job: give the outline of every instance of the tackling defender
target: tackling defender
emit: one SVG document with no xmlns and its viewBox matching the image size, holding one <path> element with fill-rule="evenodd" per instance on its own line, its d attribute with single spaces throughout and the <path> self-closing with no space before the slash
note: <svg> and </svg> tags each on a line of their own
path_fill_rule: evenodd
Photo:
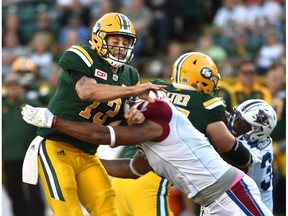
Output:
<svg viewBox="0 0 288 216">
<path fill-rule="evenodd" d="M 145 117 L 145 121 L 141 124 L 126 126 L 106 126 L 90 123 L 68 121 L 55 116 L 46 108 L 35 108 L 28 105 L 23 108 L 22 114 L 25 121 L 30 124 L 40 127 L 46 127 L 61 131 L 77 138 L 98 145 L 99 143 L 108 144 L 112 147 L 123 145 L 132 145 L 136 143 L 142 143 L 141 150 L 136 153 L 133 159 L 105 160 L 102 161 L 106 169 L 110 175 L 123 178 L 137 178 L 151 170 L 168 179 L 171 183 L 179 188 L 186 194 L 188 198 L 205 207 L 203 215 L 240 216 L 238 215 L 268 216 L 273 215 L 261 200 L 259 190 L 255 182 L 242 171 L 224 161 L 215 150 L 204 135 L 197 130 L 190 122 L 172 103 L 162 100 L 157 99 L 154 103 L 150 103 L 146 100 L 136 104 L 136 109 L 140 110 Z"/>
<path fill-rule="evenodd" d="M 258 163 L 254 166 L 249 168 L 247 174 L 255 181 L 257 185 L 260 190 L 262 200 L 270 210 L 272 213 L 273 209 L 273 196 L 272 192 L 273 188 L 272 183 L 272 174 L 273 150 L 272 139 L 270 135 L 276 126 L 277 122 L 277 116 L 275 111 L 268 103 L 263 100 L 259 99 L 250 99 L 240 104 L 232 110 L 234 111 L 228 117 L 227 124 L 228 128 L 234 136 L 241 140 L 245 147 L 255 155 L 259 155 L 260 163 Z"/>
</svg>

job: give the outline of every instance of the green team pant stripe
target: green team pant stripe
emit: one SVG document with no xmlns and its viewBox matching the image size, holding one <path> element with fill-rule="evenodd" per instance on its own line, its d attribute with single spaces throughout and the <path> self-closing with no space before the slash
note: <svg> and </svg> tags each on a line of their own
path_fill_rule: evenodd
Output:
<svg viewBox="0 0 288 216">
<path fill-rule="evenodd" d="M 176 77 L 176 83 L 180 83 L 180 70 L 181 66 L 189 54 L 190 53 L 185 54 L 182 56 L 183 57 L 177 60 L 179 61 L 175 62 L 176 68 L 176 74 L 175 79 Z"/>
<path fill-rule="evenodd" d="M 43 168 L 44 174 L 47 182 L 51 197 L 55 198 L 56 200 L 65 201 L 58 181 L 57 176 L 50 160 L 46 150 L 46 146 L 45 142 L 42 142 L 42 144 L 40 148 L 40 161 Z"/>
<path fill-rule="evenodd" d="M 159 186 L 158 190 L 157 199 L 157 216 L 165 216 L 169 215 L 168 208 L 167 199 L 166 199 L 168 191 L 167 188 L 168 183 L 169 183 L 167 179 L 163 178 L 162 179 Z"/>
</svg>

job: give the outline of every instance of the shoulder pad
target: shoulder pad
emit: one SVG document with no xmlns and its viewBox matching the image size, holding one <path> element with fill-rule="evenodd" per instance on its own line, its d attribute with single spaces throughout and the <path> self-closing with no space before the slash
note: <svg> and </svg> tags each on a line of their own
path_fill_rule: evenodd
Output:
<svg viewBox="0 0 288 216">
<path fill-rule="evenodd" d="M 93 60 L 89 53 L 85 50 L 86 49 L 78 45 L 74 45 L 70 47 L 67 51 L 73 52 L 79 56 L 86 64 L 89 68 L 90 67 L 93 65 Z"/>
<path fill-rule="evenodd" d="M 206 109 L 210 110 L 218 106 L 224 106 L 225 108 L 225 104 L 222 99 L 218 97 L 215 97 L 209 100 L 204 102 L 203 105 L 205 108 Z"/>
</svg>

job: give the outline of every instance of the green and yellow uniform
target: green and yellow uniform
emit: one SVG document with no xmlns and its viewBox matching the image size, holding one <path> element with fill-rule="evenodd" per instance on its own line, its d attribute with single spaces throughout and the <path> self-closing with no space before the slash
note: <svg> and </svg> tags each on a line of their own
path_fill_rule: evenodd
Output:
<svg viewBox="0 0 288 216">
<path fill-rule="evenodd" d="M 236 83 L 233 87 L 235 93 L 236 99 L 236 104 L 232 104 L 233 107 L 249 99 L 261 99 L 265 101 L 269 104 L 272 105 L 272 98 L 271 94 L 268 89 L 264 86 L 258 83 L 254 83 L 252 87 L 250 88 L 248 88 L 244 86 L 240 83 Z"/>
<path fill-rule="evenodd" d="M 120 216 L 174 216 L 169 206 L 169 192 L 171 185 L 168 180 L 155 174 L 155 173 L 151 171 L 137 179 L 132 179 L 112 178 L 112 185 L 116 192 L 116 205 Z M 125 146 L 120 155 L 120 158 L 132 158 L 137 149 L 136 146 Z"/>
<path fill-rule="evenodd" d="M 46 196 L 49 204 L 55 215 L 82 215 L 79 200 L 91 215 L 117 215 L 116 209 L 110 207 L 114 205 L 115 193 L 111 186 L 110 180 L 98 157 L 95 156 L 98 146 L 82 141 L 50 128 L 43 128 L 38 130 L 38 134 L 46 139 L 40 150 L 40 158 L 39 162 L 40 170 L 40 176 L 43 182 Z M 128 65 L 123 65 L 119 70 L 117 74 L 113 74 L 107 63 L 99 57 L 95 51 L 88 47 L 80 45 L 73 45 L 64 54 L 59 61 L 59 64 L 63 69 L 58 79 L 56 91 L 48 105 L 48 109 L 55 115 L 67 120 L 89 122 L 106 125 L 113 121 L 122 119 L 123 111 L 124 99 L 116 99 L 108 102 L 88 101 L 82 101 L 75 90 L 69 71 L 77 71 L 85 74 L 87 77 L 95 79 L 97 83 L 119 86 L 133 86 L 139 84 L 139 75 L 136 69 Z M 88 187 L 86 182 L 90 182 Z"/>
<path fill-rule="evenodd" d="M 182 113 L 184 113 L 196 128 L 201 132 L 205 134 L 206 130 L 208 124 L 218 121 L 224 121 L 225 115 L 225 105 L 223 101 L 218 97 L 209 94 L 205 94 L 201 92 L 180 89 L 174 88 L 172 84 L 166 82 L 161 80 L 155 80 L 151 82 L 155 84 L 160 84 L 167 85 L 167 96 L 171 99 L 172 103 L 178 107 Z"/>
</svg>

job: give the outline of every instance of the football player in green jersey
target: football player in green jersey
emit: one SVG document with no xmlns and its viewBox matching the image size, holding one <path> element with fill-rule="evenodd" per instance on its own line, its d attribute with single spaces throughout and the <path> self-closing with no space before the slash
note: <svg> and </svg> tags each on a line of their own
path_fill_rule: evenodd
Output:
<svg viewBox="0 0 288 216">
<path fill-rule="evenodd" d="M 216 65 L 210 57 L 202 53 L 196 52 L 191 52 L 181 55 L 175 62 L 172 71 L 172 83 L 166 82 L 162 80 L 153 80 L 152 83 L 157 84 L 166 85 L 167 94 L 173 104 L 177 106 L 189 119 L 196 128 L 207 136 L 216 149 L 230 159 L 240 168 L 246 167 L 251 164 L 251 155 L 247 149 L 231 135 L 224 122 L 225 116 L 225 105 L 220 98 L 213 96 L 214 91 L 217 91 L 218 87 L 218 82 L 220 75 Z M 119 194 L 125 194 L 126 198 L 131 196 L 134 191 L 124 190 L 128 187 L 138 188 L 138 190 L 143 190 L 147 184 L 145 185 L 144 179 L 148 178 L 147 174 L 136 180 L 116 178 L 113 178 L 112 184 Z"/>
<path fill-rule="evenodd" d="M 48 106 L 52 112 L 65 119 L 74 121 L 91 122 L 105 125 L 123 118 L 123 109 L 125 97 L 138 95 L 141 99 L 154 100 L 148 96 L 150 91 L 163 90 L 164 86 L 157 85 L 150 83 L 139 85 L 139 75 L 137 70 L 128 64 L 133 58 L 134 47 L 137 40 L 136 34 L 133 24 L 125 15 L 118 13 L 107 13 L 97 21 L 92 31 L 90 41 L 91 47 L 80 45 L 73 45 L 62 56 L 59 61 L 62 71 L 58 78 L 57 89 Z M 39 147 L 39 173 L 44 187 L 46 198 L 51 209 L 55 215 L 63 216 L 68 215 L 79 216 L 83 215 L 79 201 L 91 216 L 113 216 L 118 215 L 115 205 L 115 193 L 112 188 L 110 180 L 96 153 L 98 146 L 92 145 L 87 142 L 81 141 L 65 134 L 52 129 L 44 128 L 38 130 L 38 137 L 43 137 L 41 144 L 37 143 Z"/>
<path fill-rule="evenodd" d="M 151 83 L 158 84 L 167 85 L 166 89 L 168 96 L 177 107 L 187 116 L 190 121 L 198 130 L 206 135 L 210 142 L 227 161 L 241 169 L 247 169 L 253 162 L 252 156 L 243 145 L 241 142 L 237 141 L 227 128 L 224 122 L 225 120 L 225 104 L 220 98 L 216 96 L 219 89 L 218 83 L 220 76 L 216 65 L 210 57 L 202 53 L 196 52 L 190 52 L 184 54 L 177 59 L 173 65 L 171 78 L 172 82 L 170 83 L 160 80 L 155 80 Z"/>
</svg>

